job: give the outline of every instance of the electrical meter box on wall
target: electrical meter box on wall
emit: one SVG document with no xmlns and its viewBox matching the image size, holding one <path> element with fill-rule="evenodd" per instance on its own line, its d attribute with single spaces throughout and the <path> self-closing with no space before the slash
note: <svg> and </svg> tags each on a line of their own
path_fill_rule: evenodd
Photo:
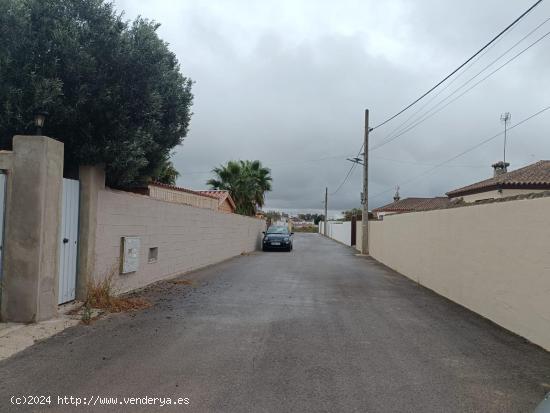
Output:
<svg viewBox="0 0 550 413">
<path fill-rule="evenodd" d="M 121 267 L 121 274 L 125 274 L 135 272 L 139 269 L 140 247 L 140 237 L 122 237 L 121 254 L 122 258 Z"/>
</svg>

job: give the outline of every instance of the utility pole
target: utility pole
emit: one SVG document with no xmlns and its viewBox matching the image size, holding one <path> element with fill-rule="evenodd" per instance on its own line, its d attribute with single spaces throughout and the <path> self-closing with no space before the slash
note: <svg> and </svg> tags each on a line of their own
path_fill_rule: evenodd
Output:
<svg viewBox="0 0 550 413">
<path fill-rule="evenodd" d="M 328 218 L 328 187 L 326 187 L 325 194 L 325 206 L 324 225 L 324 235 L 327 236 L 328 236 L 328 230 L 327 226 Z"/>
<path fill-rule="evenodd" d="M 365 255 L 369 255 L 368 228 L 368 157 L 369 147 L 368 143 L 369 131 L 369 110 L 366 108 L 365 113 L 364 147 L 363 175 L 363 202 L 362 225 L 362 238 L 361 253 Z"/>
</svg>

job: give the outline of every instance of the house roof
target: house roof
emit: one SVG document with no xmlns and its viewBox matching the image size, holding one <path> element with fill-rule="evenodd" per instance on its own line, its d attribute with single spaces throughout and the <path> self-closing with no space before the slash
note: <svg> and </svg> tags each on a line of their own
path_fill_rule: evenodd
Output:
<svg viewBox="0 0 550 413">
<path fill-rule="evenodd" d="M 185 188 L 163 183 L 157 181 L 153 181 L 148 184 L 150 185 L 165 188 L 177 191 L 189 193 L 201 196 L 203 196 L 215 199 L 219 199 L 220 198 L 207 193 L 203 193 L 206 191 L 198 191 L 192 190 Z"/>
<path fill-rule="evenodd" d="M 535 163 L 479 182 L 460 188 L 451 191 L 446 193 L 448 197 L 456 197 L 498 189 L 550 189 L 550 160 L 542 160 Z"/>
<path fill-rule="evenodd" d="M 405 198 L 386 205 L 375 209 L 372 211 L 373 213 L 384 212 L 404 212 L 421 211 L 440 208 L 448 206 L 450 202 L 449 198 L 445 197 L 424 198 L 412 197 L 410 198 Z"/>
<path fill-rule="evenodd" d="M 198 194 L 203 194 L 209 196 L 219 199 L 220 204 L 227 200 L 233 209 L 234 211 L 236 208 L 236 206 L 229 192 L 230 191 L 222 190 L 201 190 L 196 192 L 200 193 Z"/>
</svg>

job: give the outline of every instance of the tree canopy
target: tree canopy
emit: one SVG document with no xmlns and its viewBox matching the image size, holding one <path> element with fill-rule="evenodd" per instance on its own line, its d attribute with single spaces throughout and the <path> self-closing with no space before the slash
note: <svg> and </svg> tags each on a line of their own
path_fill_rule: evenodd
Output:
<svg viewBox="0 0 550 413">
<path fill-rule="evenodd" d="M 270 175 L 270 169 L 263 167 L 260 161 L 239 160 L 241 161 L 230 161 L 225 165 L 213 169 L 213 173 L 217 176 L 207 181 L 207 184 L 214 189 L 229 191 L 236 205 L 236 212 L 240 214 L 254 216 L 257 207 L 262 207 L 265 202 L 265 193 L 271 190 L 271 185 L 272 179 Z"/>
<path fill-rule="evenodd" d="M 171 150 L 182 142 L 187 133 L 191 115 L 190 109 L 193 97 L 191 91 L 192 81 L 181 74 L 179 64 L 175 56 L 157 34 L 159 24 L 140 18 L 128 23 L 114 10 L 113 5 L 102 0 L 1 0 L 0 6 L 0 147 L 9 150 L 13 134 L 34 133 L 33 113 L 43 110 L 50 112 L 43 133 L 65 143 L 66 170 L 74 170 L 80 164 L 105 163 L 108 184 L 115 186 L 126 186 L 147 181 L 150 177 L 159 178 L 168 165 Z"/>
<path fill-rule="evenodd" d="M 350 221 L 354 215 L 357 219 L 361 220 L 362 216 L 362 209 L 358 208 L 352 208 L 351 210 L 347 210 L 342 212 L 345 221 Z"/>
<path fill-rule="evenodd" d="M 282 217 L 281 213 L 278 211 L 276 211 L 272 210 L 274 211 L 269 211 L 265 212 L 265 216 L 267 219 L 268 223 L 272 223 L 280 221 Z"/>
<path fill-rule="evenodd" d="M 167 160 L 162 167 L 155 178 L 155 180 L 162 183 L 171 185 L 175 185 L 176 181 L 180 174 L 176 169 L 171 161 Z"/>
<path fill-rule="evenodd" d="M 307 213 L 303 214 L 298 214 L 298 218 L 303 220 L 306 221 L 313 221 L 315 225 L 319 225 L 317 224 L 322 220 L 324 220 L 324 216 L 323 214 L 311 213 Z"/>
</svg>

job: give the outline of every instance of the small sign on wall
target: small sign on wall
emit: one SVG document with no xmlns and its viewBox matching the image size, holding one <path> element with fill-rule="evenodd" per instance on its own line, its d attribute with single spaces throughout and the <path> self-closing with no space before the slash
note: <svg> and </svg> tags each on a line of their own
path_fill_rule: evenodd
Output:
<svg viewBox="0 0 550 413">
<path fill-rule="evenodd" d="M 140 249 L 140 237 L 122 237 L 122 243 L 121 247 L 122 251 L 121 274 L 125 274 L 135 272 L 139 269 Z"/>
</svg>

